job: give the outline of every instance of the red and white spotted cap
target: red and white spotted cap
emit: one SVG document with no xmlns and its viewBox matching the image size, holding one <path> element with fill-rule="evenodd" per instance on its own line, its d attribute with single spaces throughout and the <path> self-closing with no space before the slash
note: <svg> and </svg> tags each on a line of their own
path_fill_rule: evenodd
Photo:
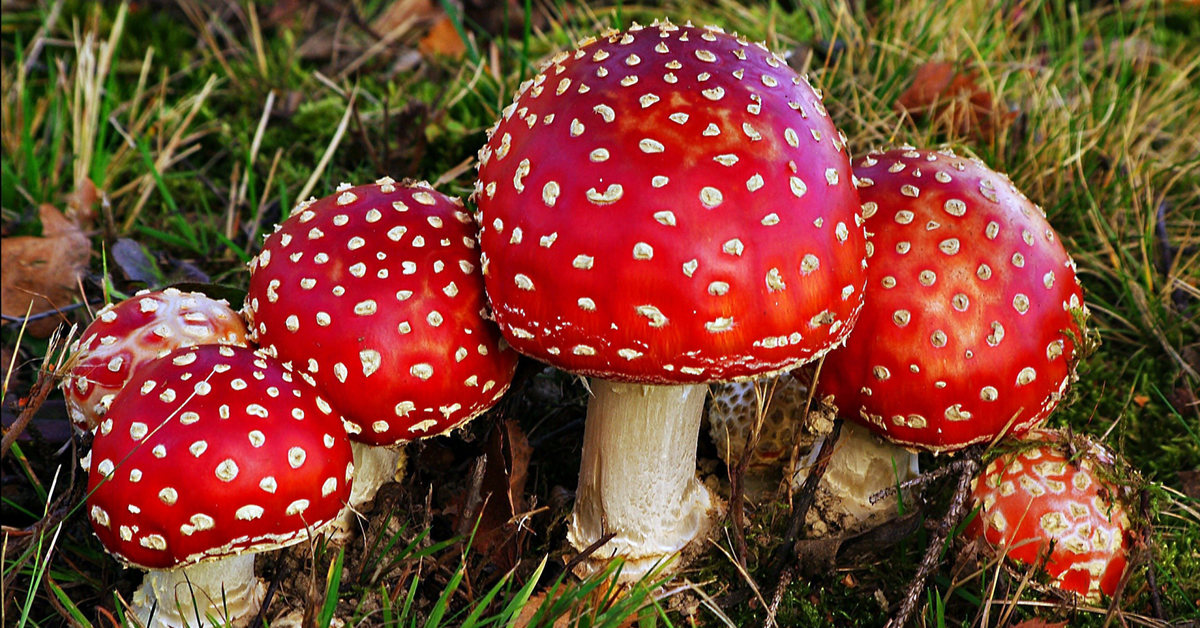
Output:
<svg viewBox="0 0 1200 628">
<path fill-rule="evenodd" d="M 1067 450 L 1068 438 L 1057 432 L 1036 429 L 1017 450 L 994 459 L 972 483 L 972 499 L 982 512 L 966 527 L 967 538 L 984 538 L 990 546 L 1002 548 L 1006 558 L 1028 564 L 1039 564 L 1047 553 L 1044 568 L 1057 588 L 1079 594 L 1090 602 L 1099 602 L 1102 594 L 1112 596 L 1127 566 L 1130 524 L 1123 502 L 1124 491 L 1112 482 L 1114 458 L 1103 446 L 1078 436 L 1072 441 L 1074 453 Z"/>
<path fill-rule="evenodd" d="M 116 395 L 140 366 L 177 348 L 202 344 L 249 345 L 246 328 L 240 316 L 223 300 L 212 299 L 199 292 L 183 292 L 173 287 L 160 291 L 143 291 L 120 303 L 105 305 L 71 348 L 72 357 L 61 385 L 72 422 L 80 430 L 92 430 L 97 426 Z"/>
<path fill-rule="evenodd" d="M 246 552 L 263 551 L 300 542 L 337 516 L 350 492 L 353 470 L 351 450 L 341 419 L 311 385 L 265 354 L 240 347 L 204 345 L 178 349 L 139 368 L 123 393 L 117 397 L 97 430 L 91 453 L 82 461 L 89 472 L 88 512 L 93 529 L 108 551 L 125 562 L 147 568 L 168 568 Z"/>
<path fill-rule="evenodd" d="M 961 157 L 948 150 L 920 150 L 904 147 L 863 157 L 855 166 L 870 240 L 869 296 L 856 332 L 843 347 L 827 356 L 819 386 L 823 395 L 833 394 L 842 415 L 858 420 L 896 444 L 933 451 L 951 451 L 1007 433 L 1018 436 L 1042 422 L 1060 400 L 1074 376 L 1082 318 L 1087 315 L 1074 264 L 1040 210 L 1007 179 L 978 160 Z"/>
<path fill-rule="evenodd" d="M 445 433 L 491 407 L 509 387 L 518 356 L 504 344 L 494 324 L 484 318 L 486 306 L 473 221 L 458 199 L 445 196 L 424 183 L 400 184 L 384 178 L 371 186 L 342 186 L 331 196 L 301 204 L 265 242 L 262 252 L 251 262 L 251 276 L 245 311 L 254 338 L 267 351 L 312 376 L 337 410 L 345 415 L 353 439 L 370 445 L 391 445 Z"/>
<path fill-rule="evenodd" d="M 619 381 L 667 384 L 721 381 L 787 369 L 815 358 L 845 339 L 863 301 L 865 240 L 843 135 L 834 127 L 815 88 L 763 45 L 708 27 L 657 23 L 584 40 L 573 53 L 559 53 L 522 87 L 480 152 L 477 189 L 485 279 L 497 322 L 516 350 L 570 371 Z"/>
</svg>

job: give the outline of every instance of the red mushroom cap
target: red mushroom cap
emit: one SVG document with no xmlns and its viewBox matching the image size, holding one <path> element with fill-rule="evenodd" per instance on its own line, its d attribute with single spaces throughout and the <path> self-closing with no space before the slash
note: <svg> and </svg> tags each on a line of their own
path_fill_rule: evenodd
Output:
<svg viewBox="0 0 1200 628">
<path fill-rule="evenodd" d="M 97 426 L 113 399 L 140 366 L 177 348 L 202 344 L 248 345 L 247 330 L 240 316 L 223 300 L 216 300 L 198 292 L 182 292 L 174 287 L 159 291 L 143 291 L 122 302 L 104 306 L 72 347 L 72 361 L 61 385 L 72 422 L 81 430 L 91 430 Z"/>
<path fill-rule="evenodd" d="M 240 347 L 206 345 L 179 349 L 142 367 L 115 401 L 100 426 L 85 465 L 89 470 L 89 513 L 94 531 L 109 551 L 126 562 L 148 568 L 168 568 L 249 551 L 260 551 L 303 541 L 313 530 L 336 517 L 349 495 L 353 470 L 351 449 L 341 420 L 311 385 L 265 354 Z"/>
<path fill-rule="evenodd" d="M 1058 588 L 1076 593 L 1091 601 L 1099 601 L 1101 593 L 1112 596 L 1126 567 L 1130 522 L 1119 497 L 1124 493 L 1107 479 L 1104 470 L 1111 472 L 1113 457 L 1101 446 L 1086 439 L 1077 439 L 1077 456 L 1067 455 L 1065 438 L 1055 432 L 1036 430 L 1027 435 L 1031 446 L 993 460 L 972 483 L 972 498 L 981 511 L 965 530 L 968 539 L 982 536 L 990 545 L 1003 547 L 1005 556 L 1022 563 L 1037 564 L 1048 551 L 1044 568 Z"/>
<path fill-rule="evenodd" d="M 870 242 L 869 295 L 856 331 L 843 348 L 828 355 L 819 385 L 823 395 L 833 394 L 840 411 L 897 444 L 935 451 L 953 450 L 991 439 L 1004 431 L 1017 436 L 1045 420 L 1073 379 L 1080 328 L 1077 319 L 1086 313 L 1074 266 L 1040 209 L 1020 193 L 1007 178 L 974 159 L 961 158 L 949 151 L 917 150 L 907 147 L 864 157 L 856 168 Z"/>
<path fill-rule="evenodd" d="M 374 185 L 340 187 L 335 195 L 303 204 L 266 240 L 262 252 L 252 262 L 246 313 L 253 337 L 270 353 L 310 374 L 333 405 L 346 416 L 353 439 L 372 445 L 390 445 L 444 433 L 489 408 L 509 388 L 518 356 L 504 345 L 494 325 L 484 318 L 485 303 L 473 222 L 458 199 L 441 195 L 426 184 L 399 185 L 385 178 Z"/>
<path fill-rule="evenodd" d="M 818 91 L 766 48 L 713 28 L 657 23 L 582 41 L 575 53 L 560 53 L 521 88 L 481 151 L 477 188 L 486 288 L 505 338 L 519 351 L 574 372 L 620 381 L 670 384 L 727 380 L 786 369 L 812 359 L 845 339 L 862 303 L 865 238 L 843 138 L 826 114 Z"/>
</svg>

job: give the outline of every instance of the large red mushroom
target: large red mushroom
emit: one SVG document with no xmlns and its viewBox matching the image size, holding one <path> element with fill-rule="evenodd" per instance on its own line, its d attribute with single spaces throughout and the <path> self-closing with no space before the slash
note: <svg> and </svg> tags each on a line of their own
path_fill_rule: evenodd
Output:
<svg viewBox="0 0 1200 628">
<path fill-rule="evenodd" d="M 213 299 L 200 292 L 182 292 L 174 287 L 159 291 L 143 291 L 126 300 L 103 307 L 71 348 L 72 355 L 61 384 L 71 421 L 80 431 L 90 431 L 98 425 L 113 400 L 140 366 L 177 348 L 201 344 L 248 345 L 247 332 L 241 317 L 223 300 Z"/>
<path fill-rule="evenodd" d="M 245 310 L 253 338 L 270 354 L 313 377 L 332 405 L 348 419 L 359 473 L 351 506 L 356 508 L 370 500 L 379 485 L 393 477 L 399 460 L 398 446 L 410 441 L 447 433 L 492 406 L 509 388 L 518 356 L 504 344 L 494 324 L 485 318 L 485 301 L 474 223 L 459 199 L 445 196 L 423 182 L 399 184 L 387 177 L 371 185 L 342 186 L 331 196 L 301 203 L 266 241 L 253 263 Z"/>
<path fill-rule="evenodd" d="M 187 626 L 212 615 L 223 625 L 243 626 L 256 614 L 266 588 L 253 574 L 254 553 L 303 542 L 336 518 L 349 494 L 353 471 L 351 452 L 342 421 L 311 384 L 265 354 L 240 347 L 205 345 L 176 350 L 139 368 L 97 428 L 93 448 L 83 462 L 89 473 L 87 508 L 93 529 L 108 551 L 127 564 L 150 570 L 132 601 L 139 621 L 150 626 Z"/>
<path fill-rule="evenodd" d="M 865 239 L 843 137 L 829 118 L 818 91 L 767 48 L 716 28 L 658 22 L 583 40 L 575 51 L 558 53 L 521 87 L 480 151 L 477 190 L 485 280 L 496 320 L 509 343 L 522 353 L 592 379 L 578 492 L 568 537 L 581 550 L 610 533 L 616 535 L 592 554 L 592 566 L 618 554 L 626 559 L 624 578 L 634 578 L 705 531 L 714 501 L 695 476 L 696 447 L 707 384 L 787 370 L 818 357 L 845 340 L 862 304 Z"/>
<path fill-rule="evenodd" d="M 1077 594 L 1093 604 L 1099 602 L 1102 595 L 1113 595 L 1128 563 L 1130 523 L 1124 504 L 1126 492 L 1116 480 L 1115 458 L 1102 446 L 1084 437 L 1070 438 L 1056 431 L 1034 430 L 1012 452 L 996 457 L 972 483 L 972 499 L 981 512 L 965 529 L 966 538 L 982 538 L 988 546 L 1006 558 L 1045 570 L 1054 587 Z"/>
<path fill-rule="evenodd" d="M 1081 321 L 1087 314 L 1073 262 L 1042 212 L 1005 177 L 974 158 L 961 157 L 949 150 L 921 150 L 907 147 L 871 153 L 859 160 L 855 169 L 870 241 L 869 296 L 856 331 L 843 348 L 828 355 L 819 387 L 823 395 L 832 395 L 843 416 L 857 420 L 894 443 L 929 451 L 952 451 L 1005 434 L 1019 436 L 1043 421 L 1064 395 L 1082 353 L 1084 336 Z"/>
</svg>

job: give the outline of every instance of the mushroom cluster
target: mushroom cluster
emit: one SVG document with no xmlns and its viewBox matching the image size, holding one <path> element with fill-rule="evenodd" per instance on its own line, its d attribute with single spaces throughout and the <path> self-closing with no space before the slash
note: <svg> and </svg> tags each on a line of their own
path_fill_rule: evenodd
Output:
<svg viewBox="0 0 1200 628">
<path fill-rule="evenodd" d="M 421 182 L 383 179 L 304 201 L 269 235 L 249 266 L 249 288 L 241 315 L 200 293 L 148 292 L 102 310 L 77 344 L 63 386 L 73 423 L 96 436 L 84 463 L 89 472 L 88 515 L 97 536 L 122 562 L 152 570 L 133 599 L 142 623 L 180 627 L 207 618 L 242 626 L 257 612 L 265 590 L 254 574 L 252 553 L 299 543 L 340 525 L 398 471 L 405 442 L 449 433 L 493 406 L 510 387 L 520 354 L 591 379 L 578 488 L 566 538 L 577 550 L 592 549 L 578 573 L 594 572 L 615 556 L 626 560 L 620 580 L 639 579 L 707 533 L 722 502 L 696 475 L 698 435 L 707 397 L 713 438 L 727 462 L 741 455 L 752 423 L 762 418 L 766 430 L 750 466 L 769 474 L 800 442 L 808 460 L 785 473 L 797 484 L 820 448 L 819 418 L 800 421 L 808 390 L 791 371 L 825 357 L 817 395 L 851 421 L 825 473 L 824 526 L 855 530 L 896 509 L 895 500 L 871 503 L 873 493 L 916 475 L 916 451 L 944 453 L 1031 432 L 1034 441 L 991 462 L 972 487 L 981 514 L 967 530 L 1016 560 L 1043 564 L 1056 585 L 1092 600 L 1112 592 L 1125 567 L 1128 521 L 1103 448 L 1087 444 L 1081 457 L 1063 451 L 1073 440 L 1037 429 L 1063 398 L 1086 346 L 1086 309 L 1074 264 L 1039 207 L 979 159 L 909 146 L 871 153 L 853 163 L 818 89 L 765 46 L 716 27 L 658 21 L 585 39 L 551 58 L 519 88 L 478 153 L 475 210 Z M 755 381 L 776 377 L 775 395 L 761 400 Z"/>
<path fill-rule="evenodd" d="M 187 626 L 194 617 L 213 616 L 233 625 L 245 625 L 258 609 L 266 588 L 253 574 L 254 553 L 303 542 L 336 518 L 349 495 L 353 472 L 350 446 L 341 418 L 306 380 L 263 353 L 242 347 L 204 345 L 178 349 L 141 367 L 112 404 L 95 433 L 93 448 L 83 462 L 89 473 L 87 509 L 92 528 L 106 548 L 124 563 L 151 570 L 132 600 L 139 621 L 152 626 Z"/>
<path fill-rule="evenodd" d="M 568 538 L 580 550 L 611 534 L 584 569 L 618 555 L 627 559 L 623 578 L 635 578 L 706 531 L 715 501 L 695 477 L 695 454 L 707 384 L 785 371 L 819 357 L 845 340 L 863 303 L 865 236 L 843 137 L 831 121 L 816 89 L 767 48 L 717 28 L 657 22 L 582 40 L 575 51 L 556 54 L 518 92 L 480 151 L 477 191 L 484 277 L 497 324 L 515 350 L 568 371 L 592 377 L 579 484 Z"/>
<path fill-rule="evenodd" d="M 174 287 L 158 291 L 141 291 L 132 298 L 103 307 L 71 348 L 72 357 L 61 385 L 71 420 L 79 431 L 90 431 L 98 425 L 114 399 L 140 366 L 177 348 L 203 344 L 248 345 L 247 331 L 241 317 L 223 300 L 216 300 L 198 292 L 182 292 Z"/>
</svg>

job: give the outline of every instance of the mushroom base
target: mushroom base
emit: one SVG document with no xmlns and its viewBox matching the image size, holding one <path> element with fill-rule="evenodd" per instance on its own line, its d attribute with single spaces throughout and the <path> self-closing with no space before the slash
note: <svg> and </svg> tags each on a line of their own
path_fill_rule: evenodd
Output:
<svg viewBox="0 0 1200 628">
<path fill-rule="evenodd" d="M 246 626 L 258 612 L 265 595 L 266 587 L 254 574 L 254 554 L 243 554 L 216 560 L 212 560 L 174 569 L 148 571 L 141 586 L 134 592 L 132 609 L 141 624 L 149 628 L 184 628 L 188 627 L 217 625 L 239 627 Z"/>
<path fill-rule="evenodd" d="M 589 382 L 594 396 L 588 406 L 579 483 L 574 510 L 568 531 L 568 541 L 580 551 L 610 533 L 616 534 L 579 567 L 582 576 L 604 568 L 610 558 L 621 557 L 626 561 L 618 580 L 635 581 L 709 530 L 720 501 L 696 477 L 696 452 L 703 405 L 708 392 L 707 385 L 661 386 L 626 384 L 594 379 Z"/>
<path fill-rule="evenodd" d="M 880 439 L 869 430 L 857 424 L 844 422 L 834 452 L 818 487 L 817 499 L 809 513 L 807 523 L 816 538 L 839 532 L 856 532 L 881 522 L 898 512 L 897 496 L 893 494 L 872 504 L 869 498 L 874 494 L 917 476 L 919 472 L 917 455 L 901 447 L 890 444 Z M 812 444 L 807 458 L 798 462 L 798 468 L 791 478 L 792 487 L 797 490 L 803 484 L 816 460 L 827 433 Z"/>
<path fill-rule="evenodd" d="M 332 525 L 330 539 L 333 544 L 343 544 L 348 540 L 355 525 L 357 516 L 361 509 L 372 501 L 383 483 L 401 480 L 405 471 L 407 458 L 402 446 L 392 447 L 373 446 L 351 441 L 355 473 L 350 496 L 346 506 Z"/>
</svg>

